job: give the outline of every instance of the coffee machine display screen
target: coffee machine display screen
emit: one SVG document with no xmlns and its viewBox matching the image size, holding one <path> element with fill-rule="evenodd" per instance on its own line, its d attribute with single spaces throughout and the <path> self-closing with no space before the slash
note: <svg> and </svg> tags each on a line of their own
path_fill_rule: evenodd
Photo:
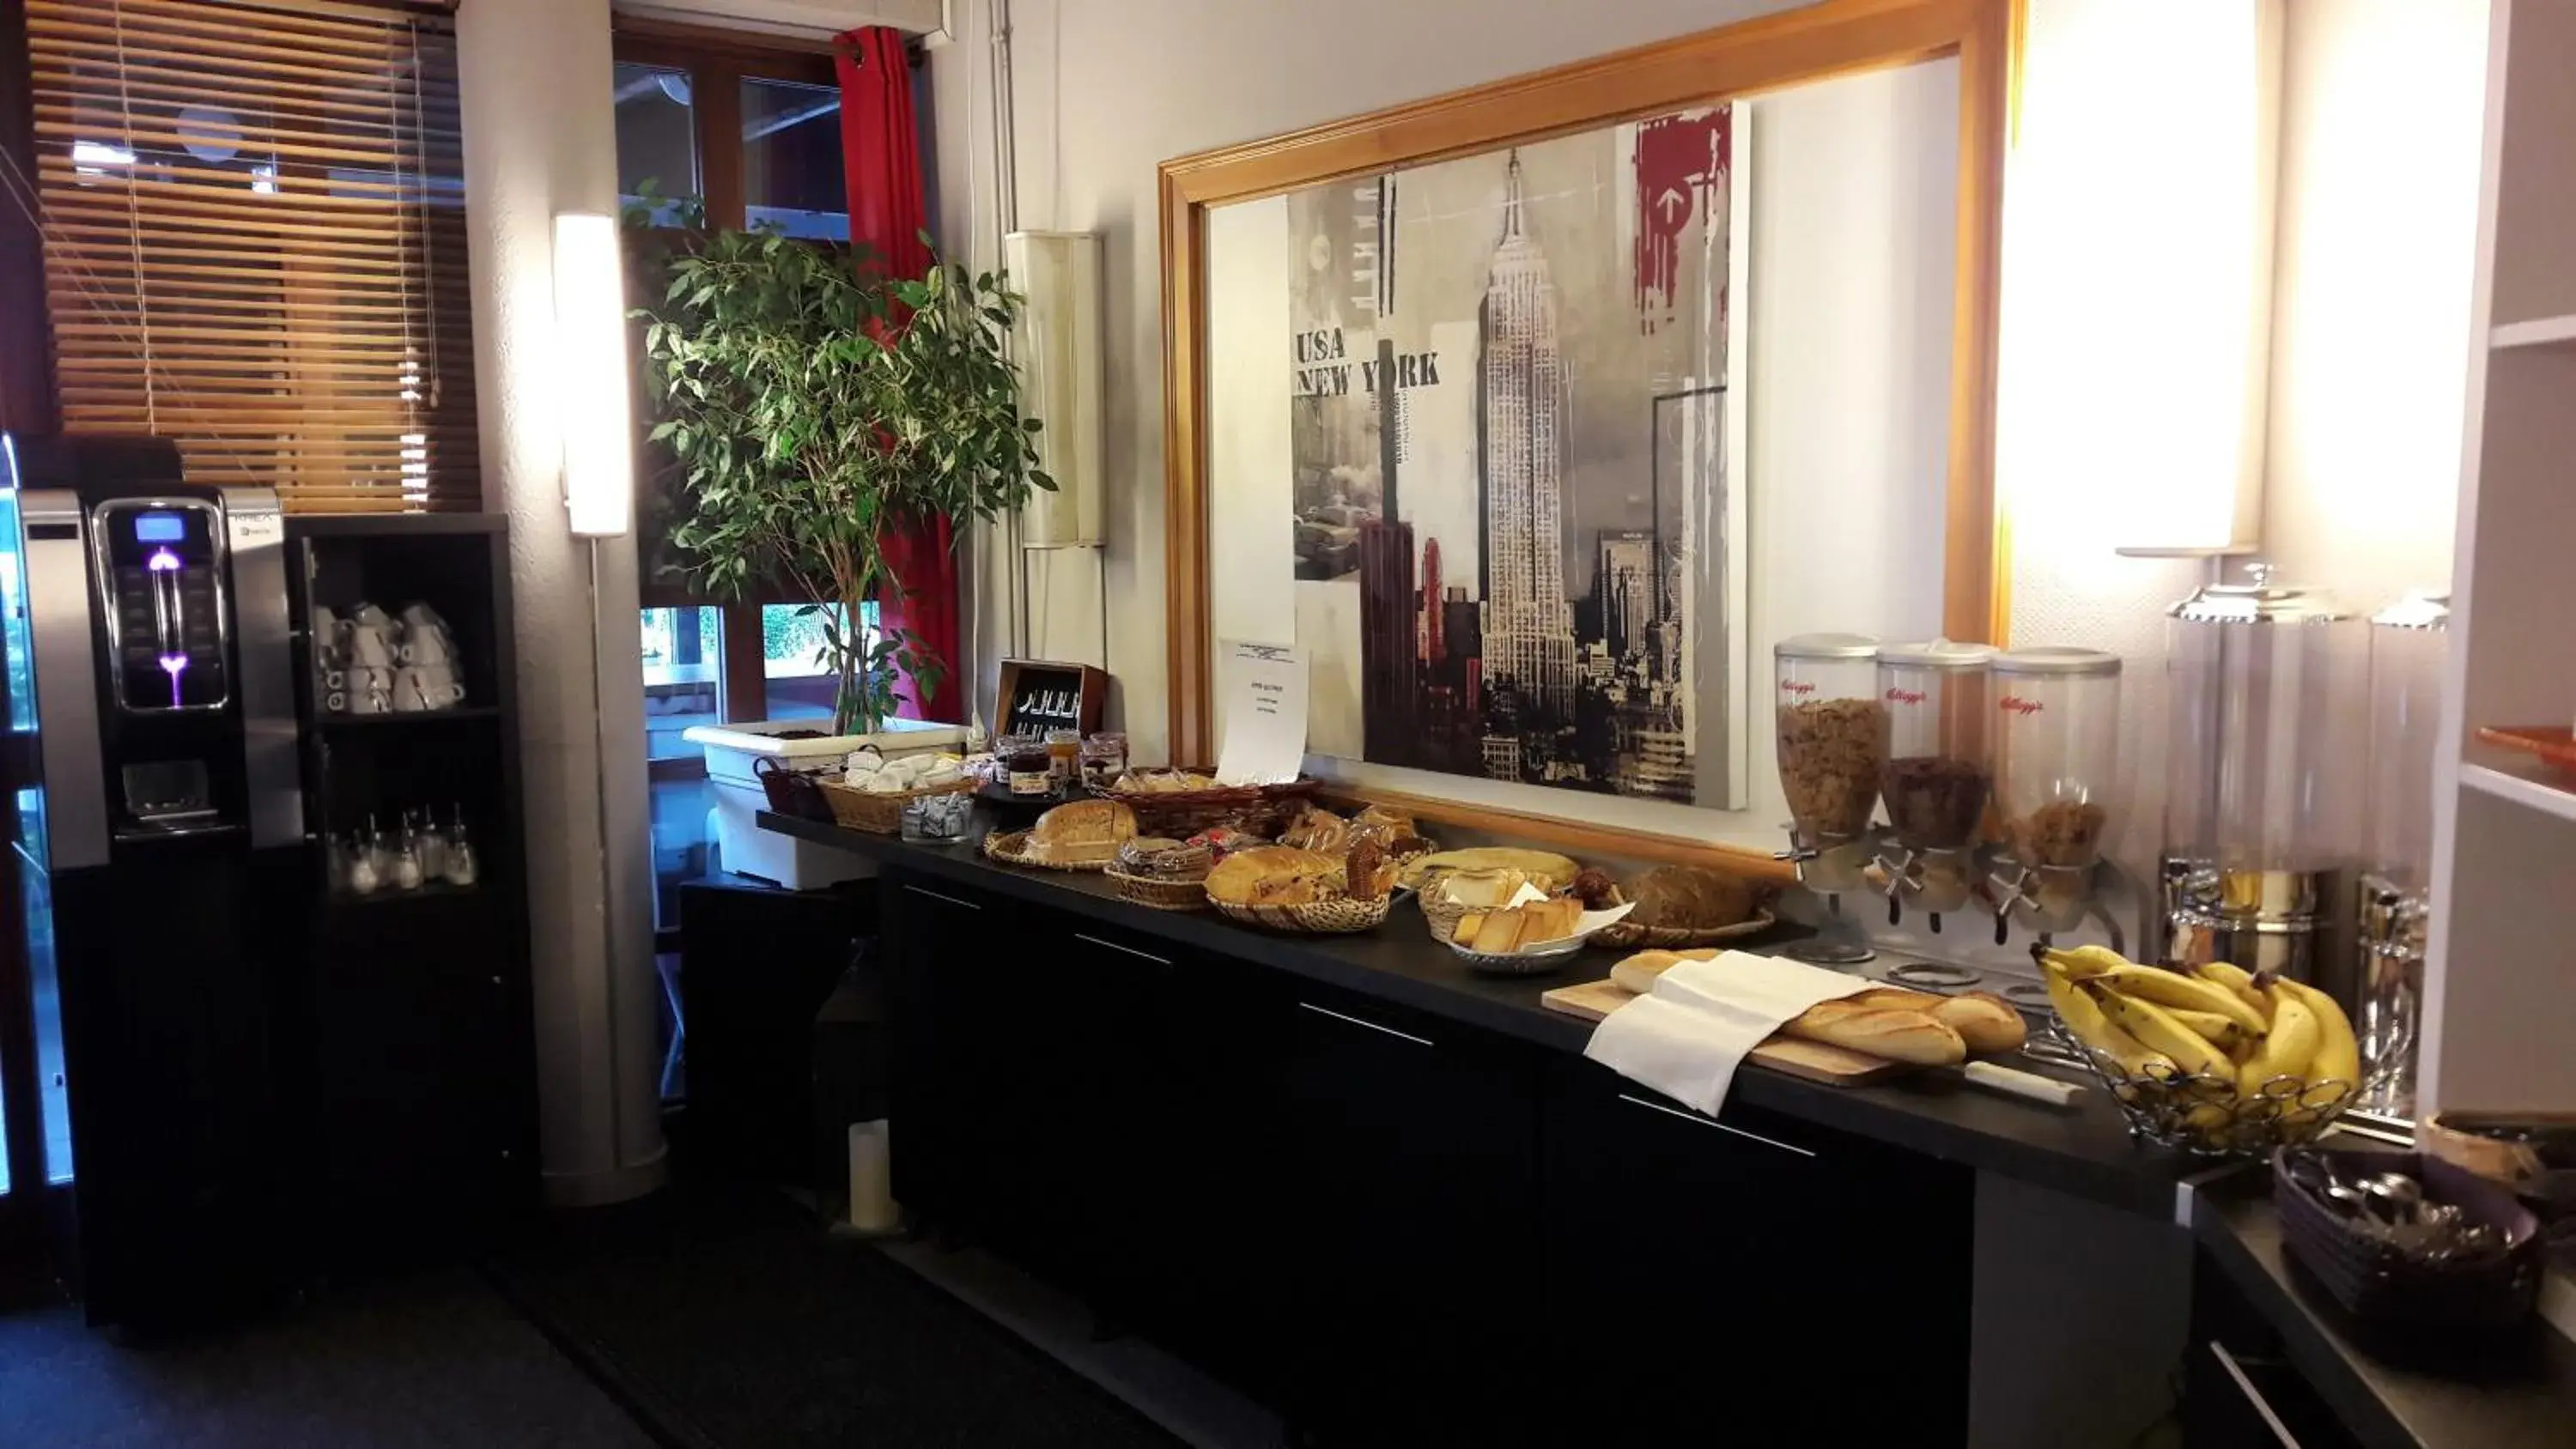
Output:
<svg viewBox="0 0 2576 1449">
<path fill-rule="evenodd" d="M 180 515 L 172 512 L 145 512 L 134 515 L 134 540 L 140 544 L 163 544 L 184 542 L 187 536 L 186 520 Z"/>
</svg>

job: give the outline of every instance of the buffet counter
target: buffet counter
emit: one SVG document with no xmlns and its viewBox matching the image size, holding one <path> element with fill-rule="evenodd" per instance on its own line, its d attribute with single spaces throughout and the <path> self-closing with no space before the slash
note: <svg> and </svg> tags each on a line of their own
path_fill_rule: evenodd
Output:
<svg viewBox="0 0 2576 1449">
<path fill-rule="evenodd" d="M 1219 952 L 1367 997 L 1570 1054 L 1580 1054 L 1593 1024 L 1543 1008 L 1538 998 L 1550 988 L 1608 975 L 1610 953 L 1587 952 L 1565 971 L 1531 979 L 1474 974 L 1429 934 L 1408 905 L 1377 930 L 1348 936 L 1288 936 L 1238 925 L 1210 912 L 1161 912 L 1122 900 L 1098 873 L 1010 869 L 985 860 L 973 845 L 931 846 L 765 812 L 758 817 L 763 828 L 864 854 L 879 863 L 1093 919 L 1200 950 Z M 2169 1219 L 2177 1212 L 2176 1185 L 2196 1164 L 2138 1148 L 2109 1100 L 2089 1092 L 2071 1110 L 2046 1107 L 1973 1087 L 1956 1075 L 1929 1070 L 1879 1086 L 1834 1088 L 1754 1067 L 1739 1074 L 1729 1099 L 2111 1206 Z"/>
<path fill-rule="evenodd" d="M 1720 1403 L 1744 1426 L 1793 1432 L 1850 1354 L 1867 1355 L 1887 1381 L 1847 1428 L 1864 1440 L 1993 1444 L 2087 1442 L 2075 1427 L 2166 1412 L 2176 1354 L 2187 1368 L 2181 1413 L 2193 1444 L 2507 1445 L 2561 1443 L 2576 1418 L 2576 1347 L 2536 1320 L 2527 1345 L 2503 1356 L 2401 1368 L 2361 1346 L 2285 1260 L 2262 1174 L 2142 1150 L 2099 1091 L 2061 1109 L 1991 1093 L 1939 1069 L 1854 1088 L 1822 1085 L 1747 1064 L 1716 1120 L 1687 1111 L 1581 1057 L 1591 1025 L 1541 1006 L 1543 991 L 1608 973 L 1610 952 L 1536 979 L 1473 974 L 1404 907 L 1382 928 L 1350 936 L 1289 936 L 1128 902 L 1097 874 L 1005 868 L 979 855 L 764 812 L 761 827 L 863 855 L 877 867 L 896 1010 L 896 1193 L 919 1223 L 982 1242 L 1334 1439 L 1401 1428 L 1417 1442 L 1657 1442 Z M 2114 1367 L 2143 1395 L 2111 1407 Z"/>
</svg>

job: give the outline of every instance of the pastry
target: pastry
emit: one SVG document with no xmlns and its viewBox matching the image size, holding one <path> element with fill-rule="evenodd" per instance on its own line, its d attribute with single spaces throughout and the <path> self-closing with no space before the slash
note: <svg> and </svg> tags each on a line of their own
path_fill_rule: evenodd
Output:
<svg viewBox="0 0 2576 1449">
<path fill-rule="evenodd" d="M 1426 894 L 1434 892 L 1452 904 L 1482 909 L 1493 909 L 1505 906 L 1524 885 L 1533 884 L 1526 872 L 1511 869 L 1451 872 L 1439 878 L 1426 888 Z"/>
<path fill-rule="evenodd" d="M 1375 901 L 1383 899 L 1392 887 L 1396 868 L 1380 843 L 1374 839 L 1362 838 L 1350 847 L 1345 856 L 1345 897 L 1357 901 Z"/>
<path fill-rule="evenodd" d="M 1509 847 L 1483 847 L 1422 854 L 1406 861 L 1398 883 L 1419 892 L 1448 872 L 1511 869 L 1521 870 L 1544 890 L 1556 890 L 1570 883 L 1579 872 L 1579 865 L 1569 858 L 1550 852 Z"/>
<path fill-rule="evenodd" d="M 1383 805 L 1371 804 L 1360 811 L 1352 820 L 1354 826 L 1364 831 L 1381 830 L 1391 837 L 1418 835 L 1414 818 L 1405 812 Z"/>
<path fill-rule="evenodd" d="M 1698 931 L 1737 925 L 1752 918 L 1759 907 L 1759 897 L 1751 883 L 1714 871 L 1692 866 L 1667 865 L 1651 868 L 1621 887 L 1627 899 L 1636 903 L 1625 922 L 1633 926 Z"/>
<path fill-rule="evenodd" d="M 1347 862 L 1337 858 L 1283 846 L 1258 846 L 1234 852 L 1216 864 L 1205 881 L 1209 899 L 1221 904 L 1309 904 L 1339 896 L 1347 882 Z"/>
<path fill-rule="evenodd" d="M 1119 869 L 1129 875 L 1158 881 L 1189 882 L 1204 880 L 1214 865 L 1214 854 L 1208 846 L 1160 837 L 1135 837 L 1121 846 L 1116 857 Z"/>
<path fill-rule="evenodd" d="M 1351 822 L 1311 804 L 1280 834 L 1279 843 L 1285 846 L 1336 856 L 1344 854 L 1355 840 Z"/>
<path fill-rule="evenodd" d="M 1626 902 L 1626 897 L 1617 883 L 1608 873 L 1597 868 L 1586 868 L 1578 873 L 1571 885 L 1572 893 L 1582 901 L 1587 910 L 1608 910 Z"/>
<path fill-rule="evenodd" d="M 1030 833 L 1026 853 L 1031 860 L 1058 865 L 1100 865 L 1114 860 L 1121 846 L 1138 834 L 1133 812 L 1121 802 L 1094 799 L 1070 803 L 1050 809 L 1041 815 Z"/>
<path fill-rule="evenodd" d="M 1213 777 L 1195 772 L 1168 770 L 1144 770 L 1125 773 L 1111 786 L 1112 792 L 1163 794 L 1208 790 L 1217 787 Z"/>
<path fill-rule="evenodd" d="M 1580 902 L 1570 897 L 1557 897 L 1513 908 L 1471 913 L 1461 918 L 1452 937 L 1454 942 L 1480 954 L 1510 954 L 1553 941 L 1565 940 L 1575 934 L 1582 908 Z"/>
</svg>

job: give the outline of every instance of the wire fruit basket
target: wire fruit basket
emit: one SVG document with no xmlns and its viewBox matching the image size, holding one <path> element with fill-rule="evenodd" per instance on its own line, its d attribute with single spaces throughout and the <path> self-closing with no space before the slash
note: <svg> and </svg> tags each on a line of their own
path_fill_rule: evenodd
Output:
<svg viewBox="0 0 2576 1449">
<path fill-rule="evenodd" d="M 2048 1025 L 2052 1040 L 2094 1074 L 2122 1113 L 2132 1137 L 2182 1154 L 2213 1159 L 2267 1158 L 2278 1147 L 2300 1145 L 2316 1139 L 2379 1084 L 2380 1074 L 2365 1074 L 2361 1082 L 2279 1076 L 2263 1082 L 2252 1095 L 2245 1094 L 2235 1080 L 2208 1074 L 2192 1074 L 2155 1062 L 2143 1073 L 2130 1072 L 2115 1058 L 2083 1042 L 2052 1015 Z"/>
</svg>

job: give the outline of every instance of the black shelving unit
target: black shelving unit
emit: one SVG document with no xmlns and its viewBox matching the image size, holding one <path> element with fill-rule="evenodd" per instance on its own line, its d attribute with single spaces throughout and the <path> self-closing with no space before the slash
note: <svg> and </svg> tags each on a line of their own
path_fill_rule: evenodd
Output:
<svg viewBox="0 0 2576 1449">
<path fill-rule="evenodd" d="M 318 731 L 357 729 L 413 728 L 482 720 L 498 720 L 503 713 L 498 705 L 462 705 L 435 711 L 398 711 L 376 714 L 315 714 L 307 720 L 308 729 Z"/>
<path fill-rule="evenodd" d="M 303 1024 L 308 1193 L 301 1195 L 314 1241 L 340 1263 L 440 1256 L 485 1240 L 537 1204 L 537 1125 L 522 812 L 506 520 L 494 514 L 293 517 L 287 524 L 311 885 Z M 319 712 L 311 621 L 318 606 L 344 618 L 362 601 L 396 612 L 424 601 L 450 626 L 465 702 L 445 710 L 360 715 Z M 376 824 L 393 831 L 406 808 L 428 807 L 442 826 L 461 811 L 479 861 L 476 884 L 356 895 L 329 890 L 325 842 Z"/>
</svg>

